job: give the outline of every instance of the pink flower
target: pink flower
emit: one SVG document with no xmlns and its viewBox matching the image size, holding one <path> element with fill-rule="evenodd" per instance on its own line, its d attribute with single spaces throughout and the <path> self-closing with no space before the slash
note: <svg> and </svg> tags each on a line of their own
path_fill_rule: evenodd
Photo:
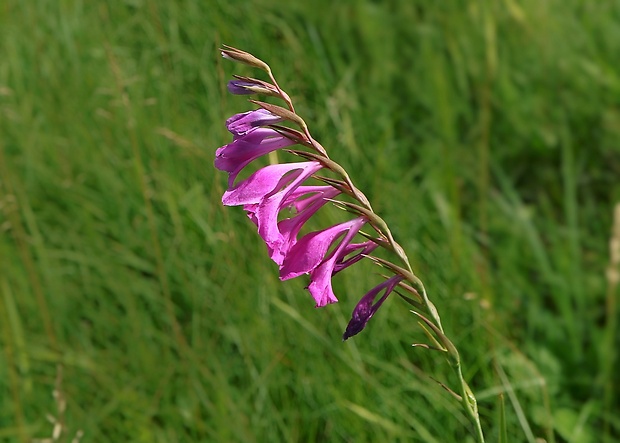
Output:
<svg viewBox="0 0 620 443">
<path fill-rule="evenodd" d="M 309 273 L 311 282 L 308 289 L 316 302 L 316 307 L 321 307 L 338 301 L 332 290 L 331 279 L 334 273 L 349 265 L 343 260 L 350 251 L 349 245 L 362 226 L 368 221 L 364 217 L 359 217 L 323 230 L 310 233 L 300 239 L 288 252 L 281 267 L 280 274 L 281 280 L 285 280 Z M 344 237 L 333 251 L 326 257 L 327 252 L 334 243 L 344 235 Z M 341 266 L 337 271 L 336 266 Z"/>
<path fill-rule="evenodd" d="M 313 215 L 330 199 L 338 195 L 340 191 L 330 186 L 300 186 L 294 189 L 290 186 L 264 199 L 259 204 L 250 204 L 243 206 L 251 220 L 257 225 L 259 233 L 267 245 L 270 256 L 278 265 L 282 265 L 284 258 L 292 246 L 296 243 L 298 233 L 306 221 Z M 287 208 L 291 208 L 297 213 L 292 217 L 277 221 L 280 211 Z"/>
<path fill-rule="evenodd" d="M 314 161 L 312 162 L 289 163 L 269 165 L 258 170 L 251 175 L 246 179 L 237 184 L 234 188 L 225 191 L 222 200 L 223 204 L 227 206 L 247 205 L 258 204 L 275 193 L 288 186 L 287 189 L 294 190 L 313 174 L 323 167 L 319 162 Z"/>
<path fill-rule="evenodd" d="M 228 184 L 229 188 L 233 186 L 235 180 L 240 171 L 252 161 L 263 155 L 281 148 L 293 145 L 295 142 L 283 136 L 273 129 L 265 128 L 258 128 L 239 136 L 235 136 L 233 142 L 221 147 L 216 150 L 216 158 L 214 163 L 216 168 L 229 173 L 229 180 Z"/>
<path fill-rule="evenodd" d="M 343 340 L 346 340 L 362 331 L 370 319 L 384 302 L 395 287 L 404 277 L 400 275 L 395 275 L 371 290 L 365 295 L 361 299 L 353 310 L 352 317 L 343 335 Z M 377 295 L 385 288 L 385 293 L 374 305 L 373 302 Z"/>
<path fill-rule="evenodd" d="M 250 111 L 232 116 L 226 122 L 226 127 L 233 135 L 237 136 L 245 134 L 254 128 L 282 122 L 282 118 L 262 108 L 256 110 Z"/>
</svg>

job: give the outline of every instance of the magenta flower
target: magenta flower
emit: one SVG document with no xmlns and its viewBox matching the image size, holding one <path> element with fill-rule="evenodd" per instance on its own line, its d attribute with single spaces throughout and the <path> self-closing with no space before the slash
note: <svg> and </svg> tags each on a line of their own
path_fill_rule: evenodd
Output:
<svg viewBox="0 0 620 443">
<path fill-rule="evenodd" d="M 214 163 L 216 168 L 229 173 L 229 180 L 228 184 L 229 188 L 233 186 L 235 180 L 240 171 L 251 162 L 259 157 L 275 150 L 293 145 L 295 142 L 273 130 L 269 128 L 257 128 L 240 136 L 235 136 L 232 143 L 223 146 L 216 150 L 216 158 Z"/>
<path fill-rule="evenodd" d="M 370 319 L 384 302 L 395 287 L 404 277 L 400 275 L 395 275 L 374 288 L 364 295 L 353 310 L 352 317 L 343 335 L 343 340 L 346 340 L 362 331 Z M 374 305 L 373 302 L 376 297 L 382 290 L 385 290 L 384 294 Z"/>
<path fill-rule="evenodd" d="M 257 127 L 264 126 L 281 122 L 282 118 L 262 108 L 256 110 L 250 111 L 232 116 L 226 122 L 226 127 L 232 134 L 237 136 L 246 134 L 249 131 Z"/>
<path fill-rule="evenodd" d="M 348 247 L 360 228 L 368 221 L 364 217 L 359 217 L 323 230 L 310 233 L 300 239 L 288 252 L 281 267 L 280 274 L 281 280 L 287 280 L 303 274 L 310 274 L 310 283 L 308 289 L 316 302 L 316 307 L 321 307 L 338 301 L 332 290 L 331 278 L 335 272 L 336 265 L 341 267 L 337 270 L 342 270 L 344 264 L 343 260 L 349 251 Z M 327 252 L 334 243 L 344 235 L 344 237 L 333 251 L 326 257 Z"/>
<path fill-rule="evenodd" d="M 298 234 L 305 222 L 321 208 L 328 200 L 338 195 L 340 191 L 330 186 L 300 186 L 292 190 L 292 185 L 288 187 L 264 199 L 261 203 L 243 205 L 250 218 L 257 226 L 259 234 L 265 242 L 268 248 L 270 258 L 275 261 L 278 265 L 282 265 L 284 258 L 292 246 L 296 243 Z M 291 208 L 296 212 L 295 216 L 278 221 L 278 216 L 281 210 Z"/>
<path fill-rule="evenodd" d="M 222 200 L 223 204 L 227 206 L 247 205 L 258 204 L 275 193 L 288 186 L 288 189 L 293 190 L 299 186 L 313 174 L 323 167 L 319 162 L 312 162 L 308 162 L 277 164 L 266 166 L 256 171 L 252 175 L 224 193 Z"/>
</svg>

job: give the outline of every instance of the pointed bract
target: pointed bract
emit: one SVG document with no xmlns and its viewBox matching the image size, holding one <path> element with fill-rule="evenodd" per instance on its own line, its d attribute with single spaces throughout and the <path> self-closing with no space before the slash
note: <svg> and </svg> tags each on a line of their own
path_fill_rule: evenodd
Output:
<svg viewBox="0 0 620 443">
<path fill-rule="evenodd" d="M 265 71 L 269 72 L 269 67 L 266 63 L 249 53 L 227 45 L 223 45 L 223 48 L 220 49 L 220 52 L 223 57 L 230 60 L 236 61 L 255 67 L 259 68 Z"/>
</svg>

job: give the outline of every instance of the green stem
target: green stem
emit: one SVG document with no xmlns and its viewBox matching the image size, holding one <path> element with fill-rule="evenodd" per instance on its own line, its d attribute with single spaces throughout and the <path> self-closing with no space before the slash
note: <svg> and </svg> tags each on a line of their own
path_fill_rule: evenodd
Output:
<svg viewBox="0 0 620 443">
<path fill-rule="evenodd" d="M 414 290 L 418 291 L 421 297 L 421 304 L 417 307 L 431 315 L 432 321 L 415 311 L 411 311 L 420 317 L 432 330 L 447 353 L 450 364 L 454 369 L 458 378 L 460 386 L 460 401 L 468 416 L 474 425 L 477 443 L 484 443 L 484 437 L 478 412 L 477 401 L 473 393 L 464 378 L 462 373 L 459 353 L 452 343 L 444 334 L 439 315 L 434 305 L 428 297 L 422 281 L 414 274 L 408 258 L 401 246 L 395 241 L 387 224 L 373 211 L 369 201 L 363 192 L 356 187 L 344 168 L 329 158 L 326 151 L 311 135 L 308 128 L 303 118 L 288 119 L 299 125 L 307 138 L 307 143 L 318 153 L 311 155 L 317 157 L 327 168 L 342 177 L 343 183 L 349 188 L 347 193 L 359 202 L 361 206 L 349 204 L 361 213 L 366 213 L 371 224 L 378 234 L 386 240 L 382 246 L 396 254 L 406 267 L 398 269 L 395 265 L 387 266 L 395 272 L 401 273 L 413 286 Z M 269 66 L 250 54 L 226 46 L 227 54 L 232 58 L 262 69 L 266 71 L 281 97 L 286 103 L 289 110 L 293 117 L 298 117 L 291 99 L 279 86 Z M 267 103 L 252 101 L 269 110 L 273 106 Z M 375 262 L 385 264 L 385 260 L 374 258 Z"/>
<path fill-rule="evenodd" d="M 477 401 L 472 391 L 467 383 L 464 379 L 462 374 L 460 362 L 457 363 L 456 368 L 457 375 L 459 379 L 461 390 L 461 402 L 474 426 L 476 437 L 478 443 L 484 443 L 484 437 L 478 411 Z"/>
</svg>

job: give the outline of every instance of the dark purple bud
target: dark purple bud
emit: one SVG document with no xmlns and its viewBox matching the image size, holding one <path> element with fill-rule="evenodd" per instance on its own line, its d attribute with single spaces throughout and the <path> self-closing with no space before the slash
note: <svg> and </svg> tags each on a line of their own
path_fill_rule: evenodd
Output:
<svg viewBox="0 0 620 443">
<path fill-rule="evenodd" d="M 357 334 L 363 330 L 368 322 L 387 298 L 394 288 L 404 277 L 400 275 L 395 275 L 371 290 L 365 295 L 362 298 L 353 310 L 352 317 L 343 335 L 343 341 Z M 385 293 L 374 305 L 373 302 L 377 295 L 385 288 Z"/>
</svg>

